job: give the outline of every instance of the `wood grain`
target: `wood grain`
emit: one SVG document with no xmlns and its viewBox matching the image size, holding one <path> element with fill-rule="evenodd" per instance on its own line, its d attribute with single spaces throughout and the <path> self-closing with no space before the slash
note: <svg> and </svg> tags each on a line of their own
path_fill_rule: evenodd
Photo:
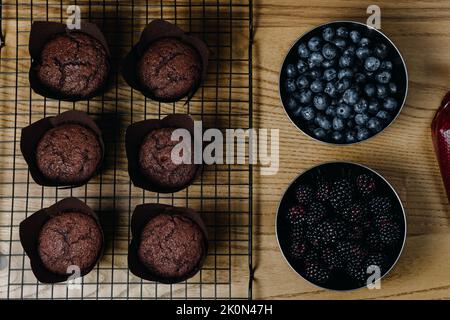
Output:
<svg viewBox="0 0 450 320">
<path fill-rule="evenodd" d="M 382 29 L 396 44 L 406 60 L 409 73 L 409 92 L 406 104 L 401 114 L 392 126 L 375 138 L 358 145 L 347 147 L 332 147 L 315 142 L 298 131 L 286 117 L 279 100 L 278 91 L 278 75 L 285 53 L 300 35 L 317 25 L 336 20 L 353 20 L 365 22 L 367 6 L 374 3 L 370 1 L 301 1 L 291 0 L 275 1 L 264 0 L 256 2 L 255 13 L 254 85 L 255 113 L 255 127 L 280 128 L 280 170 L 276 176 L 263 176 L 255 172 L 255 197 L 254 214 L 256 223 L 255 250 L 256 277 L 254 297 L 266 299 L 446 299 L 450 299 L 450 279 L 448 272 L 450 261 L 450 214 L 433 149 L 430 134 L 431 120 L 450 84 L 450 38 L 448 23 L 450 16 L 450 3 L 446 1 L 377 1 L 382 13 Z M 274 232 L 275 215 L 278 202 L 287 185 L 301 172 L 318 163 L 332 160 L 343 160 L 361 163 L 379 171 L 393 184 L 403 201 L 407 212 L 408 236 L 403 254 L 396 267 L 382 282 L 382 290 L 358 290 L 344 293 L 322 290 L 301 279 L 285 262 L 278 247 Z"/>
</svg>

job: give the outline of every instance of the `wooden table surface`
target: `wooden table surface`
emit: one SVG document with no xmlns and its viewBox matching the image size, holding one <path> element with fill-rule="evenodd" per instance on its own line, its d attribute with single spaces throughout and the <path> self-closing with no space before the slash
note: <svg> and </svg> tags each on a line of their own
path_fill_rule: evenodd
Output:
<svg viewBox="0 0 450 320">
<path fill-rule="evenodd" d="M 380 135 L 364 143 L 348 147 L 333 147 L 316 142 L 300 133 L 289 120 L 281 107 L 277 89 L 279 70 L 285 54 L 292 44 L 301 34 L 317 25 L 335 20 L 352 20 L 365 22 L 367 18 L 366 9 L 374 1 L 314 1 L 286 0 L 280 1 L 260 0 L 255 3 L 254 93 L 255 127 L 280 128 L 280 169 L 276 176 L 262 176 L 255 170 L 254 208 L 255 228 L 254 261 L 256 265 L 254 297 L 266 299 L 446 299 L 450 299 L 450 277 L 448 273 L 450 261 L 450 214 L 430 136 L 430 123 L 444 95 L 450 88 L 450 28 L 448 24 L 450 16 L 450 1 L 376 1 L 381 9 L 381 29 L 395 42 L 406 61 L 409 74 L 409 93 L 405 107 L 395 123 Z M 407 211 L 408 233 L 405 249 L 397 265 L 381 283 L 381 290 L 360 290 L 349 292 L 337 292 L 322 290 L 301 279 L 285 262 L 278 247 L 274 232 L 275 214 L 279 199 L 287 186 L 300 172 L 319 163 L 333 160 L 341 160 L 357 162 L 377 170 L 391 182 L 399 193 Z"/>
</svg>

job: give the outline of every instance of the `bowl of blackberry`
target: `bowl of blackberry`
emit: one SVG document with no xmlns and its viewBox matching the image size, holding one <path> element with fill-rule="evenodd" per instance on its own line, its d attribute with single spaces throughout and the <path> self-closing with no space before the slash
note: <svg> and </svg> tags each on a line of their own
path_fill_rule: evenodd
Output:
<svg viewBox="0 0 450 320">
<path fill-rule="evenodd" d="M 408 77 L 405 63 L 399 51 L 390 39 L 380 31 L 361 23 L 348 21 L 330 23 L 316 27 L 299 38 L 287 53 L 280 72 L 279 87 L 281 101 L 288 116 L 295 125 L 308 136 L 320 141 L 333 144 L 352 144 L 366 140 L 380 133 L 393 122 L 400 112 L 406 100 L 408 85 Z"/>
<path fill-rule="evenodd" d="M 401 255 L 406 237 L 406 223 L 404 210 L 400 198 L 390 184 L 378 173 L 362 165 L 345 162 L 331 162 L 319 165 L 308 170 L 296 178 L 287 189 L 280 202 L 276 219 L 276 230 L 278 242 L 283 255 L 288 263 L 300 276 L 319 287 L 335 290 L 351 290 L 365 287 L 369 283 L 373 283 L 378 276 L 382 278 L 391 270 Z"/>
</svg>

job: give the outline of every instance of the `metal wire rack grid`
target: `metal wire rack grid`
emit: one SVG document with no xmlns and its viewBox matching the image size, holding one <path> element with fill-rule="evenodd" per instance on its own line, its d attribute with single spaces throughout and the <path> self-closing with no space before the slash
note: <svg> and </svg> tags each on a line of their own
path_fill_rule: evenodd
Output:
<svg viewBox="0 0 450 320">
<path fill-rule="evenodd" d="M 141 190 L 133 186 L 128 177 L 124 146 L 124 131 L 129 124 L 148 118 L 160 118 L 172 113 L 189 113 L 197 120 L 202 120 L 205 127 L 229 128 L 249 128 L 252 124 L 252 2 L 228 0 L 117 1 L 56 1 L 19 0 L 0 2 L 2 46 L 0 56 L 0 298 L 63 299 L 252 299 L 252 165 L 213 165 L 207 167 L 201 178 L 186 190 L 172 194 L 158 194 Z M 114 86 L 103 95 L 84 102 L 61 102 L 39 96 L 30 89 L 28 81 L 29 66 L 28 41 L 31 24 L 35 20 L 67 21 L 67 5 L 80 5 L 82 18 L 96 23 L 103 31 L 109 43 L 113 58 L 113 65 L 118 66 L 115 73 Z M 51 285 L 39 283 L 31 272 L 29 260 L 24 253 L 18 237 L 18 225 L 25 218 L 34 212 L 68 196 L 79 197 L 100 214 L 105 231 L 107 248 L 97 267 L 82 279 L 82 286 L 77 289 L 69 289 L 65 283 Z M 166 285 L 142 280 L 131 274 L 127 267 L 127 250 L 130 237 L 130 216 L 136 204 L 156 202 L 190 207 L 200 211 L 207 225 L 210 239 L 210 249 L 204 268 L 194 277 L 180 284 Z M 149 21 L 160 18 L 165 19 L 204 39 L 211 51 L 207 80 L 191 101 L 167 104 L 154 102 L 128 87 L 119 74 L 120 61 L 138 39 L 141 31 Z M 84 186 L 65 190 L 38 186 L 31 178 L 19 149 L 20 129 L 43 117 L 54 115 L 70 109 L 85 111 L 97 120 L 104 134 L 107 152 L 105 164 L 100 175 Z"/>
</svg>

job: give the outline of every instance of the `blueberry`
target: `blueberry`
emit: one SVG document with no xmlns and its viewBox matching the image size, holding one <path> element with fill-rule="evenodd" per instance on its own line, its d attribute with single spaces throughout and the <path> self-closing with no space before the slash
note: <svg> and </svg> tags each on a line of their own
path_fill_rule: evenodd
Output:
<svg viewBox="0 0 450 320">
<path fill-rule="evenodd" d="M 347 43 L 345 39 L 341 38 L 337 38 L 333 40 L 334 45 L 340 49 L 343 50 L 347 47 Z"/>
<path fill-rule="evenodd" d="M 356 52 L 356 50 L 355 46 L 351 45 L 349 46 L 344 50 L 343 55 L 345 55 L 354 56 Z"/>
<path fill-rule="evenodd" d="M 289 93 L 293 93 L 296 89 L 295 81 L 292 79 L 287 79 L 286 82 L 286 91 Z"/>
<path fill-rule="evenodd" d="M 317 93 L 323 92 L 324 88 L 324 85 L 322 81 L 320 80 L 314 80 L 311 84 L 310 89 L 312 92 Z"/>
<path fill-rule="evenodd" d="M 379 111 L 380 107 L 379 103 L 377 99 L 372 99 L 369 101 L 368 108 L 368 112 L 371 114 L 375 114 Z"/>
<path fill-rule="evenodd" d="M 351 112 L 351 108 L 347 105 L 342 103 L 341 105 L 340 103 L 336 109 L 336 112 L 337 116 L 341 118 L 346 119 L 350 116 Z"/>
<path fill-rule="evenodd" d="M 398 105 L 397 101 L 393 98 L 391 97 L 387 97 L 389 98 L 385 98 L 383 102 L 383 108 L 388 111 L 392 111 L 391 112 L 397 109 Z"/>
<path fill-rule="evenodd" d="M 368 47 L 358 47 L 356 50 L 356 55 L 360 60 L 364 60 L 369 57 L 370 53 L 370 51 Z"/>
<path fill-rule="evenodd" d="M 317 128 L 315 129 L 314 129 L 313 133 L 316 138 L 320 139 L 324 139 L 326 136 L 326 131 L 322 128 Z"/>
<path fill-rule="evenodd" d="M 364 65 L 365 69 L 370 72 L 373 72 L 377 70 L 380 66 L 380 61 L 378 58 L 374 57 L 369 57 L 365 60 Z"/>
<path fill-rule="evenodd" d="M 332 59 L 332 60 L 325 59 L 322 63 L 322 67 L 324 68 L 328 68 L 332 67 L 336 65 L 336 60 Z"/>
<path fill-rule="evenodd" d="M 317 51 L 320 50 L 321 43 L 321 39 L 318 37 L 312 37 L 308 42 L 308 46 L 309 50 L 313 51 Z"/>
<path fill-rule="evenodd" d="M 320 69 L 318 68 L 313 68 L 315 69 L 311 69 L 308 74 L 312 79 L 317 79 L 321 78 L 321 76 L 322 74 Z"/>
<path fill-rule="evenodd" d="M 307 77 L 303 75 L 297 78 L 296 83 L 297 88 L 302 89 L 308 88 L 310 84 L 309 85 L 309 81 Z"/>
<path fill-rule="evenodd" d="M 375 77 L 378 82 L 381 83 L 386 84 L 390 81 L 392 76 L 390 72 L 388 71 L 382 71 L 378 73 L 377 73 Z"/>
<path fill-rule="evenodd" d="M 306 61 L 300 59 L 297 63 L 297 69 L 299 72 L 301 74 L 307 71 L 308 69 L 308 65 Z"/>
<path fill-rule="evenodd" d="M 376 87 L 377 97 L 382 99 L 388 96 L 388 91 L 386 86 L 381 84 L 377 84 Z"/>
<path fill-rule="evenodd" d="M 305 43 L 300 43 L 297 49 L 298 55 L 302 58 L 308 58 L 310 53 L 310 52 Z"/>
<path fill-rule="evenodd" d="M 322 62 L 324 59 L 322 55 L 318 52 L 313 52 L 308 59 L 308 63 L 310 68 L 318 67 L 321 66 Z"/>
<path fill-rule="evenodd" d="M 319 110 L 325 110 L 328 104 L 328 99 L 326 95 L 321 93 L 320 93 L 315 96 L 314 95 L 313 103 L 315 107 Z"/>
<path fill-rule="evenodd" d="M 354 77 L 355 82 L 359 84 L 364 83 L 366 80 L 366 76 L 364 74 L 360 73 L 356 73 Z"/>
<path fill-rule="evenodd" d="M 344 92 L 343 97 L 344 102 L 349 105 L 353 105 L 357 103 L 359 99 L 359 94 L 357 90 L 353 88 L 349 88 L 351 89 L 348 89 Z"/>
<path fill-rule="evenodd" d="M 313 97 L 313 93 L 309 90 L 302 90 L 300 93 L 300 103 L 305 104 L 307 104 L 311 103 Z"/>
<path fill-rule="evenodd" d="M 391 120 L 392 119 L 390 114 L 387 111 L 381 110 L 376 114 L 376 117 L 380 119 L 385 123 L 389 123 Z"/>
<path fill-rule="evenodd" d="M 300 100 L 300 96 L 301 96 L 299 91 L 296 91 L 292 93 L 291 97 L 293 98 L 298 102 L 300 102 L 301 98 Z"/>
<path fill-rule="evenodd" d="M 376 88 L 374 84 L 369 83 L 364 86 L 364 91 L 366 95 L 366 96 L 371 97 L 375 96 L 376 92 Z"/>
<path fill-rule="evenodd" d="M 350 88 L 351 84 L 350 80 L 348 78 L 344 78 L 339 80 L 336 82 L 336 90 L 341 93 L 342 93 L 349 88 Z"/>
<path fill-rule="evenodd" d="M 352 66 L 354 61 L 353 57 L 349 55 L 342 55 L 339 60 L 339 63 L 340 67 L 344 68 Z"/>
<path fill-rule="evenodd" d="M 335 32 L 334 28 L 328 27 L 322 31 L 322 36 L 325 41 L 330 41 L 334 38 Z"/>
<path fill-rule="evenodd" d="M 393 64 L 392 62 L 388 60 L 385 60 L 381 62 L 380 68 L 384 70 L 392 70 L 393 68 Z"/>
<path fill-rule="evenodd" d="M 388 85 L 390 93 L 393 94 L 397 93 L 397 85 L 395 83 L 391 82 L 392 83 L 388 83 L 390 84 Z"/>
<path fill-rule="evenodd" d="M 359 46 L 366 47 L 364 46 L 369 46 L 370 44 L 370 40 L 368 38 L 365 37 L 361 38 L 361 39 L 359 43 Z"/>
<path fill-rule="evenodd" d="M 367 123 L 367 128 L 374 132 L 378 132 L 382 130 L 382 124 L 380 120 L 381 119 L 375 118 L 377 117 L 373 117 L 369 119 Z"/>
<path fill-rule="evenodd" d="M 354 30 L 350 32 L 350 37 L 353 42 L 354 43 L 356 44 L 360 42 L 361 38 L 361 33 L 358 31 Z"/>
<path fill-rule="evenodd" d="M 381 59 L 384 59 L 388 54 L 388 48 L 385 44 L 381 43 L 379 43 L 375 45 L 374 50 L 374 54 Z"/>
<path fill-rule="evenodd" d="M 337 91 L 335 86 L 332 82 L 328 82 L 325 86 L 324 92 L 329 95 L 329 96 L 333 98 L 337 96 Z"/>
<path fill-rule="evenodd" d="M 369 138 L 370 134 L 369 130 L 366 128 L 359 128 L 356 135 L 357 140 L 361 141 L 365 140 Z"/>
<path fill-rule="evenodd" d="M 341 119 L 343 118 L 335 117 L 334 117 L 332 121 L 332 126 L 333 130 L 338 131 L 340 131 L 344 129 L 344 125 L 345 125 L 343 120 Z"/>
<path fill-rule="evenodd" d="M 331 139 L 336 142 L 340 142 L 342 139 L 342 133 L 337 131 L 334 131 L 331 135 Z"/>
<path fill-rule="evenodd" d="M 366 125 L 367 121 L 369 120 L 369 116 L 365 113 L 361 113 L 356 115 L 355 116 L 354 120 L 357 125 L 362 126 Z"/>
<path fill-rule="evenodd" d="M 349 33 L 347 28 L 345 27 L 339 27 L 336 31 L 336 35 L 339 37 L 345 38 L 348 37 Z"/>
<path fill-rule="evenodd" d="M 355 127 L 355 124 L 352 119 L 348 119 L 350 120 L 347 120 L 346 126 L 349 128 L 351 128 Z"/>
<path fill-rule="evenodd" d="M 297 70 L 295 66 L 291 64 L 289 64 L 288 66 L 287 64 L 286 71 L 286 76 L 289 78 L 293 78 L 297 76 Z"/>
<path fill-rule="evenodd" d="M 356 141 L 356 136 L 354 131 L 350 130 L 350 131 L 345 132 L 345 141 L 348 143 L 352 143 Z"/>
<path fill-rule="evenodd" d="M 352 69 L 348 68 L 343 68 L 345 69 L 340 69 L 338 73 L 338 78 L 340 79 L 347 78 L 351 78 L 353 77 L 353 73 Z"/>
<path fill-rule="evenodd" d="M 332 106 L 328 106 L 325 111 L 325 114 L 330 117 L 334 117 L 336 114 L 336 106 L 330 105 Z"/>
<path fill-rule="evenodd" d="M 298 107 L 296 100 L 293 98 L 289 98 L 287 102 L 287 108 L 290 110 L 296 110 Z"/>
<path fill-rule="evenodd" d="M 316 120 L 317 125 L 326 130 L 330 130 L 332 125 L 331 124 L 327 117 L 323 116 L 318 116 L 317 115 Z"/>
<path fill-rule="evenodd" d="M 337 54 L 337 50 L 335 46 L 333 44 L 327 43 L 323 46 L 322 50 L 322 54 L 326 59 L 330 60 L 335 58 Z"/>
<path fill-rule="evenodd" d="M 309 106 L 302 108 L 301 112 L 300 113 L 304 120 L 309 121 L 313 120 L 315 116 L 315 111 L 313 107 Z"/>
<path fill-rule="evenodd" d="M 368 107 L 368 103 L 366 99 L 362 98 L 354 105 L 354 109 L 355 113 L 362 113 L 366 111 Z"/>
<path fill-rule="evenodd" d="M 323 74 L 323 79 L 327 81 L 331 81 L 335 79 L 337 76 L 337 71 L 333 68 L 329 68 L 325 70 Z"/>
</svg>

